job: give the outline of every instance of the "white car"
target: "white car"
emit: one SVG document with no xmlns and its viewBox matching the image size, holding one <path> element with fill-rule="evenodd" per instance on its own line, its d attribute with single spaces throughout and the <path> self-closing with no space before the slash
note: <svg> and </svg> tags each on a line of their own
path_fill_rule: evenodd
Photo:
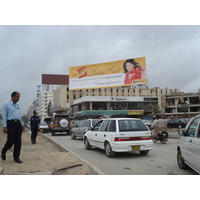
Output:
<svg viewBox="0 0 200 200">
<path fill-rule="evenodd" d="M 179 141 L 177 149 L 177 160 L 179 168 L 183 169 L 187 169 L 188 167 L 189 166 L 199 174 L 200 174 L 200 115 L 198 115 L 190 120 L 190 121 L 187 125 L 185 131 L 179 131 L 180 138 Z"/>
<path fill-rule="evenodd" d="M 49 133 L 49 127 L 47 123 L 45 121 L 41 121 L 40 127 L 39 128 L 39 132 L 45 133 Z"/>
<path fill-rule="evenodd" d="M 150 130 L 148 128 L 142 121 L 141 119 L 127 118 L 108 118 L 99 121 L 92 129 L 86 132 L 83 139 L 84 141 L 85 147 L 88 151 L 93 146 L 105 150 L 106 156 L 109 157 L 113 157 L 115 154 L 115 152 L 128 152 L 139 151 L 143 155 L 147 155 L 153 147 L 153 143 Z"/>
</svg>

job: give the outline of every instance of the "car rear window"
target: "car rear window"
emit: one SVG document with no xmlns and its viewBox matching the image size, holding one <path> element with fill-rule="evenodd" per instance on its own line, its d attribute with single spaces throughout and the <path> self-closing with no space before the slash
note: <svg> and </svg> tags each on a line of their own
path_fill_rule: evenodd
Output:
<svg viewBox="0 0 200 200">
<path fill-rule="evenodd" d="M 135 131 L 148 131 L 148 128 L 146 126 L 142 121 L 138 120 L 119 120 L 118 122 L 119 128 L 119 132 Z"/>
</svg>

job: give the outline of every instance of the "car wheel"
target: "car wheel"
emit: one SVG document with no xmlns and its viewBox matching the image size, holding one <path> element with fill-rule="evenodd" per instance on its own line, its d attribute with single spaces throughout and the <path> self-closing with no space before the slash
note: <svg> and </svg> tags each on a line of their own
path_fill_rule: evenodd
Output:
<svg viewBox="0 0 200 200">
<path fill-rule="evenodd" d="M 89 143 L 88 139 L 86 137 L 84 140 L 85 145 L 85 149 L 90 150 L 91 149 L 91 145 Z"/>
<path fill-rule="evenodd" d="M 69 130 L 66 132 L 68 136 L 69 134 L 70 136 L 70 131 Z"/>
<path fill-rule="evenodd" d="M 108 141 L 107 143 L 106 141 L 105 146 L 105 153 L 107 157 L 114 157 L 115 156 L 115 152 L 113 152 L 111 147 Z"/>
<path fill-rule="evenodd" d="M 146 151 L 140 151 L 140 154 L 143 155 L 147 155 L 149 152 L 149 150 L 144 150 Z"/>
<path fill-rule="evenodd" d="M 76 138 L 73 132 L 71 132 L 71 138 L 74 139 Z"/>
<path fill-rule="evenodd" d="M 180 150 L 178 150 L 177 155 L 177 162 L 180 169 L 188 169 L 188 165 L 186 164 L 185 163 Z"/>
</svg>

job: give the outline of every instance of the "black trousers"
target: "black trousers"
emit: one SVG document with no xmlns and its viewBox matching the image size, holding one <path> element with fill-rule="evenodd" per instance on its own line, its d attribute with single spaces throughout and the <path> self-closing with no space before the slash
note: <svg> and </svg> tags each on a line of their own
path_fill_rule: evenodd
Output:
<svg viewBox="0 0 200 200">
<path fill-rule="evenodd" d="M 36 139 L 38 132 L 38 127 L 31 127 L 31 141 L 32 143 L 36 143 Z"/>
<path fill-rule="evenodd" d="M 16 121 L 7 121 L 7 125 L 8 131 L 7 136 L 7 140 L 2 150 L 3 153 L 6 153 L 8 149 L 9 149 L 14 145 L 13 157 L 15 160 L 19 158 L 20 157 L 21 145 L 22 126 L 20 121 L 14 122 Z"/>
</svg>

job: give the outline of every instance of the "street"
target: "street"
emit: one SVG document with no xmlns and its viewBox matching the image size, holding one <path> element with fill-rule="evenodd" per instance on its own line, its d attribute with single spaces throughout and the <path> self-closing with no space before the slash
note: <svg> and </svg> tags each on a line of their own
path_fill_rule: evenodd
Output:
<svg viewBox="0 0 200 200">
<path fill-rule="evenodd" d="M 109 175 L 197 175 L 197 173 L 191 169 L 187 170 L 183 170 L 179 169 L 176 159 L 176 150 L 178 139 L 173 139 L 169 138 L 169 141 L 165 144 L 158 142 L 154 144 L 153 150 L 151 150 L 147 156 L 143 156 L 138 153 L 117 153 L 114 158 L 110 158 L 106 157 L 105 153 L 102 149 L 93 148 L 90 150 L 86 150 L 84 146 L 83 140 L 80 138 L 75 139 L 77 140 L 72 140 L 70 136 L 63 135 L 59 134 L 52 137 L 50 133 L 44 135 L 52 140 L 68 149 L 70 151 L 83 158 L 88 161 L 101 170 L 104 174 Z"/>
</svg>

